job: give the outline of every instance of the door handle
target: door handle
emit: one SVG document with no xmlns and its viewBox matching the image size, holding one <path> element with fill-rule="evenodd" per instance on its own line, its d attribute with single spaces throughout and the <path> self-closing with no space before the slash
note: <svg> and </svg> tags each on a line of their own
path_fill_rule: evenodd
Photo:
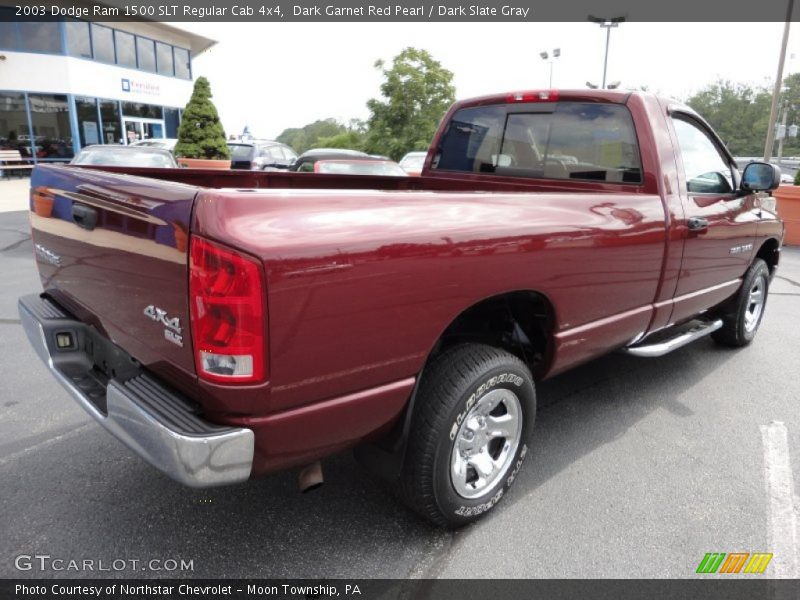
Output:
<svg viewBox="0 0 800 600">
<path fill-rule="evenodd" d="M 688 229 L 691 231 L 698 231 L 703 230 L 708 228 L 709 224 L 708 220 L 704 218 L 700 217 L 690 217 L 687 222 Z"/>
<path fill-rule="evenodd" d="M 79 226 L 90 231 L 95 228 L 97 221 L 97 211 L 92 207 L 77 203 L 73 203 L 72 208 L 72 220 Z"/>
</svg>

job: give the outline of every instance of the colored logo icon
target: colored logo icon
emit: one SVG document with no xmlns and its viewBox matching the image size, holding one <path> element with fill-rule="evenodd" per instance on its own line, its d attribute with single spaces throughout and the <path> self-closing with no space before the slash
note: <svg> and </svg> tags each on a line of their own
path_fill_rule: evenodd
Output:
<svg viewBox="0 0 800 600">
<path fill-rule="evenodd" d="M 706 553 L 697 568 L 695 573 L 708 574 L 712 574 L 716 573 L 725 574 L 736 574 L 740 573 L 757 574 L 764 573 L 773 556 L 773 553 Z"/>
</svg>

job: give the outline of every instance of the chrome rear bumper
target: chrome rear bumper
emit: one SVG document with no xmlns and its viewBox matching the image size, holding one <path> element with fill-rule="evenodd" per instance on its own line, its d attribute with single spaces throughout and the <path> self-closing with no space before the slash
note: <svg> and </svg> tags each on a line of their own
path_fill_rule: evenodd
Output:
<svg viewBox="0 0 800 600">
<path fill-rule="evenodd" d="M 94 329 L 70 317 L 54 303 L 36 294 L 19 298 L 18 307 L 23 327 L 34 349 L 59 383 L 67 390 L 74 400 L 100 424 L 148 462 L 175 480 L 191 487 L 207 487 L 242 482 L 250 477 L 254 449 L 254 433 L 249 429 L 218 426 L 201 419 L 191 402 L 163 384 L 156 378 L 142 370 L 132 358 Z M 96 367 L 101 364 L 105 367 L 101 370 Z"/>
</svg>

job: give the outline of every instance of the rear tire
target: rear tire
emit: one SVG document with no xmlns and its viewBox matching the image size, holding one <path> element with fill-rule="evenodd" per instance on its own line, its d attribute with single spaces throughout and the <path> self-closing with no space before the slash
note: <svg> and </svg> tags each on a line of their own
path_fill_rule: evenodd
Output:
<svg viewBox="0 0 800 600">
<path fill-rule="evenodd" d="M 402 499 L 418 513 L 439 526 L 458 527 L 476 520 L 495 506 L 512 485 L 529 450 L 528 440 L 533 428 L 536 406 L 534 385 L 530 371 L 521 360 L 506 351 L 485 345 L 467 344 L 455 347 L 436 358 L 425 370 L 416 399 L 405 459 L 400 476 L 399 489 Z"/>
<path fill-rule="evenodd" d="M 723 327 L 712 334 L 712 338 L 718 343 L 733 347 L 740 347 L 749 344 L 755 336 L 762 321 L 766 305 L 769 286 L 769 270 L 765 262 L 761 259 L 755 259 L 745 274 L 742 285 L 734 298 L 730 312 L 723 316 Z"/>
</svg>

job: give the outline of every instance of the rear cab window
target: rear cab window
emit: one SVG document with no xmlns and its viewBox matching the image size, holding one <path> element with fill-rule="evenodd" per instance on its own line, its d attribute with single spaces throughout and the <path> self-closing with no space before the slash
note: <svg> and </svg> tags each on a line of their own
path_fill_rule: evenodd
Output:
<svg viewBox="0 0 800 600">
<path fill-rule="evenodd" d="M 232 160 L 250 160 L 254 150 L 254 148 L 252 145 L 240 144 L 229 144 L 228 147 L 230 151 Z"/>
<path fill-rule="evenodd" d="M 432 167 L 439 170 L 482 173 L 500 176 L 565 180 L 583 180 L 622 183 L 642 183 L 642 170 L 638 144 L 631 114 L 625 106 L 617 104 L 566 102 L 496 105 L 466 108 L 456 111 L 440 141 Z"/>
</svg>

